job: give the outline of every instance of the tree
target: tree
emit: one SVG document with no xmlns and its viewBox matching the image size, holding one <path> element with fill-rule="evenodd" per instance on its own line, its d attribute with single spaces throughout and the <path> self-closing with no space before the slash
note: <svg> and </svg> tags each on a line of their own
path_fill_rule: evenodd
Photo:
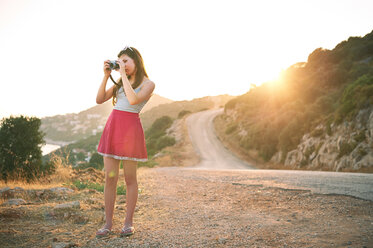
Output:
<svg viewBox="0 0 373 248">
<path fill-rule="evenodd" d="M 7 181 L 10 178 L 15 179 L 19 178 L 24 179 L 28 182 L 33 181 L 39 176 L 43 175 L 46 170 L 51 169 L 49 164 L 43 167 L 42 158 L 41 145 L 45 144 L 43 138 L 45 134 L 40 131 L 39 130 L 41 123 L 41 119 L 34 117 L 26 117 L 21 115 L 20 117 L 3 118 L 1 121 L 0 132 L 0 179 Z"/>
</svg>

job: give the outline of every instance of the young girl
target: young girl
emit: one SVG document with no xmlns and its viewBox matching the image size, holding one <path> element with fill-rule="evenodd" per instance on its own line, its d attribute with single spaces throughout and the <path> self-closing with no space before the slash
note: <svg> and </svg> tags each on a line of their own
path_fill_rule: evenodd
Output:
<svg viewBox="0 0 373 248">
<path fill-rule="evenodd" d="M 97 151 L 104 157 L 105 179 L 104 195 L 106 224 L 96 232 L 96 236 L 106 236 L 111 232 L 114 207 L 116 198 L 116 190 L 119 172 L 119 164 L 122 159 L 126 186 L 126 198 L 127 210 L 124 225 L 120 233 L 125 236 L 133 234 L 135 230 L 133 226 L 133 217 L 138 195 L 138 188 L 136 171 L 137 169 L 137 161 L 147 161 L 147 154 L 143 129 L 139 117 L 139 113 L 151 96 L 155 86 L 153 82 L 149 80 L 145 70 L 142 58 L 138 50 L 132 47 L 126 47 L 118 53 L 118 59 L 119 69 L 115 70 L 120 72 L 121 76 L 117 83 L 106 91 L 106 85 L 111 73 L 110 65 L 108 60 L 104 62 L 104 77 L 98 91 L 96 100 L 97 104 L 101 104 L 113 97 L 113 105 L 115 105 L 107 121 L 99 143 Z"/>
</svg>

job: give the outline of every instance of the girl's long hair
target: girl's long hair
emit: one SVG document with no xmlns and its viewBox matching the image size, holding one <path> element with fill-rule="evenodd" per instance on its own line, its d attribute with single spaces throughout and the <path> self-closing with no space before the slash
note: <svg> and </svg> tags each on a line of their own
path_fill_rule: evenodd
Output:
<svg viewBox="0 0 373 248">
<path fill-rule="evenodd" d="M 136 89 L 142 82 L 144 78 L 144 76 L 148 77 L 148 76 L 145 69 L 142 57 L 138 50 L 133 47 L 130 48 L 132 49 L 128 48 L 124 49 L 119 52 L 118 57 L 118 58 L 124 54 L 125 54 L 134 60 L 135 65 L 137 70 L 135 76 L 135 84 L 131 85 L 133 89 Z M 117 95 L 118 91 L 123 85 L 122 78 L 120 78 L 114 88 L 113 95 L 112 104 L 115 105 L 117 101 Z M 130 79 L 130 76 L 127 76 L 128 79 Z"/>
</svg>

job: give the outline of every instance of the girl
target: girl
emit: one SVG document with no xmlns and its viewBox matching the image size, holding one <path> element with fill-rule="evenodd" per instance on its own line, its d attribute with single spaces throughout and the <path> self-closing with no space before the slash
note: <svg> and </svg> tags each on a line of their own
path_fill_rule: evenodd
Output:
<svg viewBox="0 0 373 248">
<path fill-rule="evenodd" d="M 101 104 L 113 97 L 112 100 L 114 107 L 108 119 L 103 132 L 97 149 L 98 153 L 102 155 L 104 160 L 105 176 L 104 198 L 106 223 L 102 228 L 97 231 L 96 235 L 100 237 L 108 235 L 111 232 L 114 207 L 116 196 L 116 190 L 119 172 L 119 164 L 122 159 L 126 186 L 126 198 L 127 210 L 124 225 L 120 233 L 125 236 L 133 234 L 135 230 L 133 226 L 133 217 L 138 195 L 138 188 L 136 171 L 137 169 L 137 161 L 147 161 L 147 154 L 143 129 L 139 117 L 139 113 L 151 96 L 155 86 L 153 82 L 149 80 L 145 70 L 142 58 L 138 50 L 132 47 L 126 47 L 118 53 L 118 59 L 119 69 L 115 70 L 120 72 L 121 76 L 117 83 L 106 91 L 106 84 L 111 74 L 109 60 L 104 62 L 104 77 L 98 91 L 96 100 L 97 104 Z"/>
</svg>

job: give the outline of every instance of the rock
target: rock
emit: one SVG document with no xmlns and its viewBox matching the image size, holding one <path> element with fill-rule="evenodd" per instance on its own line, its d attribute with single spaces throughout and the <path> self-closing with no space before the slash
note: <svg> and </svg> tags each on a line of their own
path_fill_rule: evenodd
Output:
<svg viewBox="0 0 373 248">
<path fill-rule="evenodd" d="M 54 248 L 66 248 L 77 247 L 78 245 L 74 243 L 70 242 L 70 243 L 61 242 L 55 243 L 53 242 L 51 247 Z"/>
<path fill-rule="evenodd" d="M 12 206 L 16 205 L 16 206 L 20 205 L 24 205 L 27 204 L 26 201 L 20 198 L 16 198 L 14 199 L 10 199 L 2 204 L 0 205 L 5 206 Z"/>
<path fill-rule="evenodd" d="M 125 210 L 125 207 L 121 205 L 117 206 L 116 205 L 116 209 L 121 210 Z"/>
<path fill-rule="evenodd" d="M 61 211 L 65 210 L 69 210 L 80 209 L 80 202 L 78 201 L 74 201 L 72 202 L 64 203 L 56 205 L 54 208 L 54 210 Z"/>
<path fill-rule="evenodd" d="M 50 188 L 49 190 L 55 193 L 60 194 L 65 194 L 72 193 L 75 191 L 69 188 L 63 187 L 56 187 L 54 188 Z"/>
<path fill-rule="evenodd" d="M 367 168 L 372 166 L 373 164 L 373 152 L 370 152 L 367 154 L 355 164 L 353 166 L 354 169 L 357 170 L 361 168 Z"/>
<path fill-rule="evenodd" d="M 82 213 L 78 213 L 76 214 L 72 214 L 70 218 L 71 219 L 73 220 L 74 224 L 86 224 L 89 220 L 89 218 L 88 217 L 81 214 Z"/>
<path fill-rule="evenodd" d="M 319 129 L 324 129 L 324 125 L 320 125 L 303 136 L 297 148 L 287 153 L 284 164 L 294 168 L 303 166 L 306 169 L 314 169 L 312 168 L 327 170 L 340 171 L 344 169 L 349 170 L 358 170 L 362 168 L 373 169 L 373 110 L 373 106 L 359 111 L 355 119 L 349 122 L 345 120 L 341 125 L 331 124 L 332 131 L 330 136 L 326 135 L 312 137 L 312 132 Z M 278 152 L 271 158 L 271 162 L 279 162 L 280 158 L 280 153 Z"/>
<path fill-rule="evenodd" d="M 367 122 L 367 126 L 369 133 L 370 137 L 373 138 L 373 110 L 369 117 L 368 124 Z"/>
<path fill-rule="evenodd" d="M 290 152 L 289 152 L 286 157 L 285 161 L 285 165 L 293 167 L 299 167 L 301 161 L 303 160 L 304 156 L 302 152 L 298 150 L 294 150 Z"/>
<path fill-rule="evenodd" d="M 1 198 L 5 198 L 14 197 L 11 195 L 12 191 L 11 193 L 11 188 L 9 187 L 3 187 L 5 188 L 1 188 L 0 191 L 0 196 Z"/>
<path fill-rule="evenodd" d="M 100 203 L 100 200 L 96 198 L 89 198 L 84 201 L 88 204 L 93 204 Z"/>
<path fill-rule="evenodd" d="M 271 162 L 277 164 L 281 162 L 282 154 L 282 152 L 280 151 L 278 152 L 276 152 L 272 157 L 270 161 Z"/>
<path fill-rule="evenodd" d="M 2 209 L 0 212 L 0 218 L 12 218 L 16 219 L 21 218 L 23 217 L 25 213 L 24 209 L 20 208 L 5 208 L 7 209 Z"/>
</svg>

